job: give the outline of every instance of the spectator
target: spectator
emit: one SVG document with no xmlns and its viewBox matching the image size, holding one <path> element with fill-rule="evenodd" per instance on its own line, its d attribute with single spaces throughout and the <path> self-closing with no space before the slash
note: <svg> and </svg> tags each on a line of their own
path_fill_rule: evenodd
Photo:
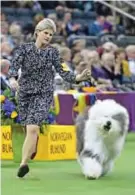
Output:
<svg viewBox="0 0 135 195">
<path fill-rule="evenodd" d="M 57 16 L 56 13 L 51 13 L 47 15 L 47 18 L 52 19 L 56 24 L 57 20 Z"/>
<path fill-rule="evenodd" d="M 32 9 L 33 10 L 37 12 L 41 12 L 42 10 L 42 8 L 40 2 L 36 0 L 33 0 Z"/>
<path fill-rule="evenodd" d="M 90 70 L 91 72 L 91 68 L 90 68 L 88 63 L 84 61 L 79 62 L 78 64 L 76 64 L 75 68 L 75 72 L 74 70 L 75 74 L 78 74 L 84 71 L 86 68 Z M 85 81 L 81 82 L 78 86 L 78 90 L 81 91 L 82 91 L 83 86 L 84 87 L 87 87 L 96 86 L 97 84 L 94 78 L 92 76 L 90 81 Z"/>
<path fill-rule="evenodd" d="M 63 68 L 63 70 L 67 71 L 68 70 L 72 71 L 73 73 L 73 67 L 71 63 L 71 50 L 67 47 L 59 47 L 59 50 L 62 61 L 62 64 L 61 64 Z M 72 84 L 69 83 L 65 81 L 56 73 L 55 80 L 55 88 L 57 91 L 60 90 L 67 90 L 71 88 L 72 88 Z"/>
<path fill-rule="evenodd" d="M 59 20 L 63 20 L 65 12 L 65 7 L 60 5 L 55 8 L 57 16 Z"/>
<path fill-rule="evenodd" d="M 126 57 L 126 53 L 124 49 L 122 48 L 118 48 L 115 54 L 116 58 L 117 65 L 118 64 L 120 64 L 120 68 L 119 66 L 117 71 L 119 72 L 122 71 L 123 76 L 130 77 L 131 75 L 131 73 L 129 69 L 129 65 L 127 60 Z"/>
<path fill-rule="evenodd" d="M 4 12 L 1 12 L 0 15 L 0 21 L 2 22 L 6 22 L 7 20 L 7 18 Z"/>
<path fill-rule="evenodd" d="M 104 73 L 105 78 L 110 80 L 111 81 L 114 79 L 115 75 L 114 76 L 115 68 L 115 58 L 114 54 L 110 53 L 104 53 L 102 56 L 102 70 L 103 68 L 105 75 Z"/>
<path fill-rule="evenodd" d="M 73 71 L 73 68 L 71 62 L 71 50 L 67 47 L 61 47 L 60 50 L 60 55 L 62 58 L 64 62 L 71 71 Z"/>
<path fill-rule="evenodd" d="M 76 53 L 81 52 L 84 48 L 85 50 L 86 44 L 86 40 L 84 39 L 78 39 L 73 41 L 71 51 L 72 49 L 72 59 Z"/>
<path fill-rule="evenodd" d="M 126 49 L 127 58 L 129 65 L 129 69 L 131 73 L 131 74 L 135 75 L 135 45 L 129 45 Z"/>
<path fill-rule="evenodd" d="M 113 16 L 107 16 L 105 19 L 105 21 L 103 25 L 103 28 L 106 32 L 111 33 L 113 32 L 114 18 Z"/>
<path fill-rule="evenodd" d="M 104 76 L 104 70 L 102 68 L 98 52 L 94 51 L 89 51 L 88 58 L 88 64 L 90 68 L 92 73 L 92 77 L 97 81 L 97 88 L 100 89 L 104 90 L 108 88 L 106 87 L 112 87 L 111 82 L 105 78 L 104 78 L 103 74 Z"/>
<path fill-rule="evenodd" d="M 135 84 L 133 82 L 134 77 L 131 73 L 129 69 L 129 65 L 127 59 L 126 61 L 126 57 L 124 49 L 120 48 L 119 48 L 116 53 L 116 59 L 115 70 L 115 74 L 121 74 L 121 81 L 118 81 L 116 78 L 113 83 L 116 88 L 123 91 L 134 91 L 135 89 Z"/>
<path fill-rule="evenodd" d="M 64 18 L 65 28 L 68 36 L 72 34 L 78 35 L 82 34 L 82 29 L 81 24 L 77 23 L 79 24 L 75 23 L 77 24 L 73 24 L 72 19 L 71 13 L 70 12 L 66 12 L 64 16 Z"/>
<path fill-rule="evenodd" d="M 67 35 L 67 33 L 65 27 L 65 25 L 63 21 L 61 20 L 57 20 L 56 24 L 57 26 L 57 34 L 64 37 L 65 39 Z"/>
<path fill-rule="evenodd" d="M 113 55 L 118 48 L 117 45 L 116 45 L 112 42 L 107 42 L 102 45 L 103 50 L 102 53 L 113 53 Z"/>
<path fill-rule="evenodd" d="M 88 58 L 89 50 L 87 49 L 82 49 L 80 53 L 83 61 L 86 61 L 84 62 L 88 63 Z"/>
<path fill-rule="evenodd" d="M 8 73 L 10 65 L 10 61 L 5 59 L 1 59 L 0 62 L 0 66 L 1 72 L 0 73 L 1 85 L 1 89 L 4 90 L 11 87 L 10 86 L 10 85 L 8 77 Z"/>
<path fill-rule="evenodd" d="M 22 30 L 20 25 L 16 23 L 12 23 L 10 26 L 9 31 L 10 35 L 9 39 L 10 37 L 10 45 L 11 43 L 12 47 L 15 47 L 21 44 L 21 42 L 25 41 L 24 40 L 24 37 L 22 33 Z"/>
<path fill-rule="evenodd" d="M 1 34 L 6 35 L 8 35 L 9 29 L 9 25 L 7 21 L 2 21 L 1 24 Z"/>
<path fill-rule="evenodd" d="M 86 62 L 82 61 L 80 62 L 77 64 L 76 64 L 75 68 L 75 72 L 74 70 L 75 74 L 80 74 L 80 73 L 84 71 L 82 70 L 85 70 L 88 66 L 88 64 Z"/>
<path fill-rule="evenodd" d="M 39 13 L 35 15 L 34 18 L 34 27 L 42 20 L 44 19 L 44 15 L 41 13 Z"/>
<path fill-rule="evenodd" d="M 58 20 L 56 13 L 52 13 L 48 14 L 47 18 L 51 19 L 56 23 L 57 31 L 56 35 L 66 36 L 67 34 L 65 30 L 65 25 L 62 20 Z"/>
<path fill-rule="evenodd" d="M 76 65 L 78 65 L 83 59 L 83 57 L 82 57 L 80 52 L 77 52 L 74 56 L 72 60 L 73 66 L 75 69 Z"/>
<path fill-rule="evenodd" d="M 8 59 L 11 60 L 12 58 L 12 50 L 13 50 L 10 44 L 8 43 L 10 42 L 2 42 L 1 45 L 1 54 L 2 58 Z"/>
<path fill-rule="evenodd" d="M 93 68 L 93 73 L 92 71 L 93 75 L 92 75 L 96 80 L 97 78 L 98 83 L 105 84 L 103 85 L 107 88 L 105 89 L 112 90 L 113 90 L 113 86 L 112 81 L 115 79 L 114 70 L 115 56 L 113 54 L 109 53 L 104 53 L 106 54 L 103 54 L 101 59 L 102 61 L 101 68 L 99 64 L 99 68 L 97 68 L 97 70 Z"/>
<path fill-rule="evenodd" d="M 96 21 L 95 21 L 91 24 L 88 26 L 88 31 L 90 36 L 91 35 L 97 36 L 102 35 L 109 32 L 108 31 L 108 30 L 104 28 L 105 18 L 104 16 L 97 16 Z"/>
</svg>

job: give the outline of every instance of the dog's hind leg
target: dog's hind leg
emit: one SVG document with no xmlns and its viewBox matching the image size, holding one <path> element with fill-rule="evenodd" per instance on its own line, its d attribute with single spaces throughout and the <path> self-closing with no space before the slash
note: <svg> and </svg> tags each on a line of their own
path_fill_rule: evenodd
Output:
<svg viewBox="0 0 135 195">
<path fill-rule="evenodd" d="M 113 168 L 114 164 L 114 162 L 112 161 L 110 161 L 108 162 L 103 165 L 103 169 L 102 176 L 103 176 L 111 172 Z"/>
</svg>

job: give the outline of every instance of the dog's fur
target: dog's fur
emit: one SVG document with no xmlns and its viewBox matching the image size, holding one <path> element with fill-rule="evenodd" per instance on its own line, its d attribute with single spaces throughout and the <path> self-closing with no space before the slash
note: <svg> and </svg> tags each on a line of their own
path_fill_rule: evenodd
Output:
<svg viewBox="0 0 135 195">
<path fill-rule="evenodd" d="M 97 100 L 95 104 L 89 109 L 86 109 L 84 113 L 80 114 L 76 119 L 76 127 L 77 143 L 77 147 L 78 161 L 81 166 L 82 171 L 86 178 L 95 179 L 99 178 L 99 177 L 104 175 L 111 171 L 113 167 L 115 159 L 119 156 L 123 148 L 125 140 L 126 135 L 128 131 L 129 121 L 129 116 L 127 111 L 124 107 L 117 103 L 113 100 L 102 100 L 104 101 Z"/>
</svg>

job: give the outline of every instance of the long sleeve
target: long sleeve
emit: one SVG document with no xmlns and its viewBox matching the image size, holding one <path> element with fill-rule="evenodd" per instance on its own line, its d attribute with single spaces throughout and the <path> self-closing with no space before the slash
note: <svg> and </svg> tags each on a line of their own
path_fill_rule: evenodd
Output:
<svg viewBox="0 0 135 195">
<path fill-rule="evenodd" d="M 53 58 L 53 64 L 56 70 L 63 79 L 64 80 L 70 83 L 76 83 L 76 79 L 75 81 L 76 76 L 70 71 L 69 70 L 64 68 L 64 66 L 62 66 L 62 60 L 60 59 L 60 55 L 58 50 L 55 48 L 54 47 Z"/>
<path fill-rule="evenodd" d="M 18 76 L 18 71 L 21 67 L 23 63 L 24 57 L 25 54 L 23 45 L 20 46 L 16 49 L 14 54 L 13 57 L 9 71 L 9 75 L 10 77 L 14 77 Z"/>
</svg>

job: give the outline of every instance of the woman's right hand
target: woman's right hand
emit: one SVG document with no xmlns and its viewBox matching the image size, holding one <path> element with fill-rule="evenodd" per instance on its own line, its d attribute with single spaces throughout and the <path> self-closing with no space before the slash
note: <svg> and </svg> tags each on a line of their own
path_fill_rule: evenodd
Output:
<svg viewBox="0 0 135 195">
<path fill-rule="evenodd" d="M 87 69 L 86 69 L 80 74 L 76 75 L 76 80 L 77 82 L 86 81 L 91 79 L 91 71 Z"/>
<path fill-rule="evenodd" d="M 9 80 L 11 89 L 17 91 L 19 89 L 19 85 L 15 78 L 10 78 Z"/>
</svg>

